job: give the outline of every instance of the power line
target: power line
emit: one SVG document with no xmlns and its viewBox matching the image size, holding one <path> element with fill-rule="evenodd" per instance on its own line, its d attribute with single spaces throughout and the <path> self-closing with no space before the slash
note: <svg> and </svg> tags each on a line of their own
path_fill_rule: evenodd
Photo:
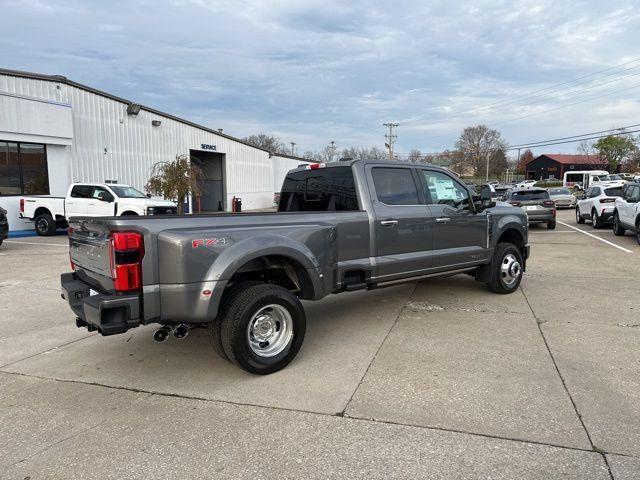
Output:
<svg viewBox="0 0 640 480">
<path fill-rule="evenodd" d="M 579 84 L 584 83 L 588 83 L 593 80 L 585 82 L 579 82 L 585 78 L 597 77 L 602 73 L 618 69 L 623 66 L 635 63 L 640 62 L 640 58 L 635 59 L 582 76 L 569 80 L 551 85 L 525 94 L 521 94 L 511 98 L 507 98 L 484 106 L 478 107 L 468 110 L 458 112 L 447 116 L 446 119 L 456 118 L 461 116 L 475 113 L 481 110 L 485 110 L 497 106 L 502 106 L 520 102 L 526 99 L 540 96 L 542 92 L 552 91 L 556 94 L 567 88 L 565 87 L 558 91 L 558 87 L 565 85 L 572 87 L 574 83 Z M 603 78 L 639 68 L 639 65 L 631 67 L 602 76 Z"/>
<path fill-rule="evenodd" d="M 580 142 L 587 140 L 594 140 L 611 136 L 620 136 L 640 132 L 640 129 L 620 131 L 619 133 L 615 134 L 601 135 L 586 137 L 585 136 L 594 134 L 595 133 L 604 133 L 628 128 L 636 126 L 640 126 L 640 124 L 631 126 L 591 133 L 569 137 L 564 137 L 558 141 L 543 141 L 527 143 L 513 146 L 510 146 L 503 149 L 505 151 L 519 150 L 529 148 L 534 148 Z M 435 157 L 455 153 L 455 151 L 442 152 L 424 153 L 423 156 L 433 156 Z M 394 154 L 398 157 L 408 157 L 409 153 L 404 152 Z M 575 138 L 577 137 L 585 137 L 583 138 Z M 564 140 L 566 139 L 573 139 L 571 140 Z"/>
<path fill-rule="evenodd" d="M 580 137 L 599 134 L 610 132 L 620 131 L 620 134 L 630 133 L 625 131 L 626 129 L 631 128 L 640 127 L 640 123 L 632 125 L 594 132 L 558 138 L 541 141 L 518 144 L 510 146 L 510 148 L 525 148 L 539 143 L 543 143 L 559 141 Z M 579 142 L 582 139 L 578 139 Z"/>
</svg>

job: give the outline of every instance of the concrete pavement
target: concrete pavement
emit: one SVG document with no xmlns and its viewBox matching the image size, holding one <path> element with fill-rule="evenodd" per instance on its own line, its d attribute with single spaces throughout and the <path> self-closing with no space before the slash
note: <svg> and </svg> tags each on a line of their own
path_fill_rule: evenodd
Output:
<svg viewBox="0 0 640 480">
<path fill-rule="evenodd" d="M 306 304 L 309 326 L 301 355 L 285 370 L 266 377 L 251 376 L 214 356 L 203 332 L 193 332 L 185 341 L 152 344 L 150 327 L 137 329 L 126 335 L 104 338 L 75 328 L 72 315 L 58 294 L 58 274 L 69 269 L 64 237 L 21 239 L 24 243 L 6 242 L 0 250 L 0 478 L 74 478 L 517 478 L 640 479 L 640 366 L 635 278 L 640 262 L 640 249 L 631 236 L 619 238 L 585 224 L 578 228 L 621 246 L 626 252 L 561 224 L 554 232 L 535 226 L 531 233 L 532 256 L 521 290 L 509 296 L 494 295 L 465 275 L 374 291 L 334 296 L 320 302 Z M 574 227 L 573 213 L 565 210 L 558 218 Z"/>
</svg>

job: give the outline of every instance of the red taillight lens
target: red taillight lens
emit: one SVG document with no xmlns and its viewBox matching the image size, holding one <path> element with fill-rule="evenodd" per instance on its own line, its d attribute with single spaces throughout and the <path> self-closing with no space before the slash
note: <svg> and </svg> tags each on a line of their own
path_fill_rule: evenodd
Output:
<svg viewBox="0 0 640 480">
<path fill-rule="evenodd" d="M 73 234 L 74 230 L 72 227 L 68 227 L 68 231 L 69 251 L 69 257 L 70 265 L 72 270 L 75 271 L 75 265 L 71 257 L 71 235 Z"/>
<path fill-rule="evenodd" d="M 121 292 L 126 292 L 138 290 L 142 289 L 142 267 L 141 263 L 144 255 L 144 243 L 142 235 L 136 232 L 113 232 L 111 235 L 111 247 L 110 258 L 112 275 L 115 290 Z"/>
<path fill-rule="evenodd" d="M 24 209 L 25 201 L 22 197 L 19 201 L 19 209 L 20 213 L 24 213 Z"/>
</svg>

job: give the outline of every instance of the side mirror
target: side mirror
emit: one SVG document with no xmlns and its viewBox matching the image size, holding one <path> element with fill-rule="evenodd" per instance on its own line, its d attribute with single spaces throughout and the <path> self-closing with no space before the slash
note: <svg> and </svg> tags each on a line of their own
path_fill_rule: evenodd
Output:
<svg viewBox="0 0 640 480">
<path fill-rule="evenodd" d="M 109 203 L 114 201 L 113 197 L 110 195 L 104 192 L 102 192 L 98 194 L 98 200 L 100 201 Z"/>
<path fill-rule="evenodd" d="M 492 198 L 492 193 L 491 189 L 489 185 L 482 185 L 479 196 L 474 196 L 474 205 L 477 211 L 481 211 L 485 209 L 494 207 L 496 206 L 496 202 L 494 198 Z"/>
<path fill-rule="evenodd" d="M 151 198 L 153 196 L 149 193 L 147 193 L 146 196 L 147 198 Z"/>
</svg>

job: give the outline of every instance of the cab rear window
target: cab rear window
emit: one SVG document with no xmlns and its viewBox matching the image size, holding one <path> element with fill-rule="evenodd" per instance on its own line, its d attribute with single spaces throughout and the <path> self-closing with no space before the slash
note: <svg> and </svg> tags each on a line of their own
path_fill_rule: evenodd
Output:
<svg viewBox="0 0 640 480">
<path fill-rule="evenodd" d="M 277 211 L 284 212 L 307 211 L 353 211 L 359 209 L 352 170 L 350 166 L 340 167 L 321 168 L 313 170 L 305 170 L 289 173 L 284 181 Z"/>
</svg>

